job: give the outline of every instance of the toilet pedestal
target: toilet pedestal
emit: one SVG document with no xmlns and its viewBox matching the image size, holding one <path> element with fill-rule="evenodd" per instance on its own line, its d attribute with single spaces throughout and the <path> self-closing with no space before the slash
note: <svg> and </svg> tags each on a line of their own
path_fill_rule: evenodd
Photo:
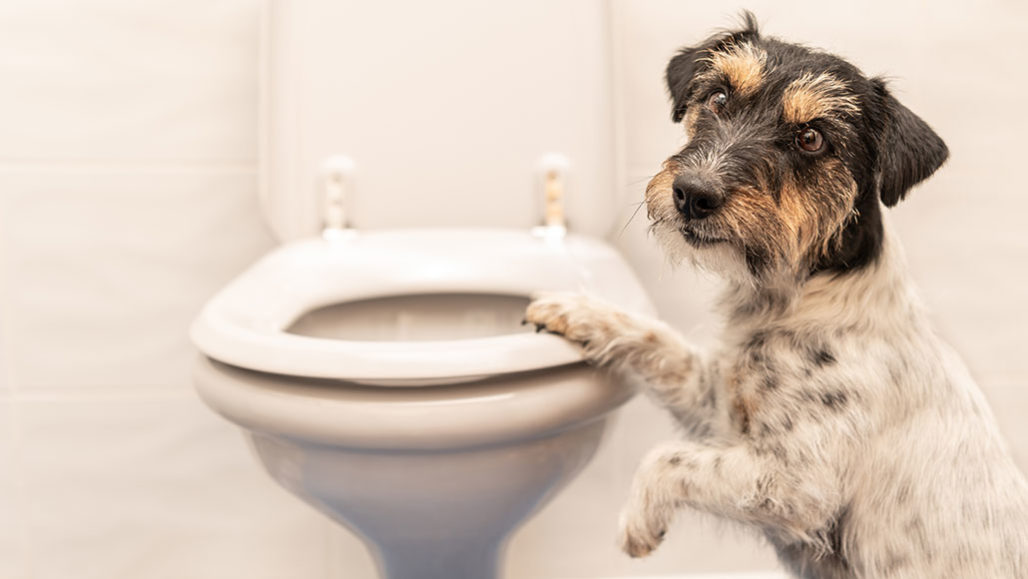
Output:
<svg viewBox="0 0 1028 579">
<path fill-rule="evenodd" d="M 304 447 L 283 438 L 247 433 L 268 473 L 284 487 L 359 535 L 368 546 L 385 579 L 488 579 L 500 577 L 505 546 L 510 535 L 531 515 L 544 505 L 588 463 L 600 442 L 608 417 L 549 436 L 478 449 L 369 451 L 335 446 Z"/>
<path fill-rule="evenodd" d="M 309 379 L 245 370 L 200 357 L 193 373 L 199 393 L 210 407 L 240 427 L 269 474 L 290 492 L 353 532 L 365 542 L 385 579 L 493 579 L 502 576 L 504 548 L 513 532 L 566 486 L 592 458 L 615 411 L 635 394 L 632 385 L 582 363 L 542 371 L 513 374 L 470 383 L 405 388 L 364 386 L 350 382 Z"/>
</svg>

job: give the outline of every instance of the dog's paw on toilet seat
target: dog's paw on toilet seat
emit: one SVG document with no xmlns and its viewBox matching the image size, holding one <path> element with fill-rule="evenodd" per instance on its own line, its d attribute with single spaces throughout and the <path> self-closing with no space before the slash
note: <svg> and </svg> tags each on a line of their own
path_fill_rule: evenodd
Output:
<svg viewBox="0 0 1028 579">
<path fill-rule="evenodd" d="M 618 327 L 623 326 L 628 322 L 628 316 L 613 306 L 601 300 L 580 293 L 564 292 L 549 292 L 536 294 L 526 310 L 526 323 L 535 324 L 537 331 L 548 331 L 585 346 L 587 357 L 593 358 L 592 354 L 600 355 L 619 334 Z"/>
</svg>

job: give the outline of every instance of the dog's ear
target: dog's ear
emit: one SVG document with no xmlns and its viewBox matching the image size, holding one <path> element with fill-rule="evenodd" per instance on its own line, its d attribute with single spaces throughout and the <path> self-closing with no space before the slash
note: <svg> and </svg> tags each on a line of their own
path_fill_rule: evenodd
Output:
<svg viewBox="0 0 1028 579">
<path fill-rule="evenodd" d="M 921 119 L 891 95 L 882 79 L 876 77 L 871 81 L 878 105 L 880 118 L 883 122 L 878 143 L 877 168 L 881 200 L 887 206 L 893 206 L 906 196 L 909 189 L 932 175 L 948 157 L 948 148 L 941 138 Z"/>
<path fill-rule="evenodd" d="M 686 112 L 688 102 L 691 97 L 689 86 L 695 74 L 702 64 L 700 60 L 703 53 L 707 52 L 708 48 L 704 46 L 681 49 L 671 60 L 666 71 L 666 82 L 672 101 L 672 120 L 676 123 L 681 122 Z"/>
<path fill-rule="evenodd" d="M 710 53 L 724 48 L 729 45 L 758 38 L 759 34 L 756 19 L 752 13 L 744 11 L 742 15 L 742 27 L 738 30 L 721 32 L 696 46 L 681 49 L 669 62 L 665 75 L 667 85 L 672 101 L 672 119 L 676 124 L 684 118 L 688 102 L 692 95 L 690 86 L 696 73 L 706 66 L 705 59 Z"/>
</svg>

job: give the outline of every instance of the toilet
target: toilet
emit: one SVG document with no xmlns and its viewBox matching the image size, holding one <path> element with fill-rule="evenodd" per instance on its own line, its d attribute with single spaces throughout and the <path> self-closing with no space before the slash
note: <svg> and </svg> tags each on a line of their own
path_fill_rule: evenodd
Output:
<svg viewBox="0 0 1028 579">
<path fill-rule="evenodd" d="M 280 243 L 209 300 L 190 330 L 200 355 L 195 366 L 196 389 L 209 407 L 239 427 L 270 476 L 281 486 L 360 537 L 388 579 L 488 579 L 497 577 L 507 539 L 587 465 L 619 407 L 634 395 L 632 384 L 585 364 L 578 346 L 521 324 L 530 296 L 541 291 L 586 292 L 628 311 L 650 316 L 653 307 L 629 266 L 603 238 L 624 224 L 614 216 L 630 202 L 621 196 L 615 102 L 610 93 L 613 65 L 606 2 L 537 0 L 484 4 L 476 0 L 405 3 L 399 15 L 395 3 L 282 0 L 267 4 L 261 25 L 258 199 L 267 225 Z"/>
<path fill-rule="evenodd" d="M 270 476 L 301 499 L 357 534 L 367 545 L 384 576 L 390 579 L 487 579 L 499 576 L 504 546 L 514 530 L 562 489 L 589 462 L 617 408 L 633 396 L 632 384 L 585 364 L 577 347 L 560 338 L 520 324 L 530 295 L 539 291 L 582 291 L 639 314 L 652 314 L 652 306 L 631 269 L 613 248 L 598 239 L 573 234 L 548 235 L 513 229 L 408 229 L 358 232 L 290 241 L 266 255 L 210 300 L 192 326 L 192 339 L 201 353 L 194 373 L 199 396 L 215 411 L 240 427 Z"/>
</svg>

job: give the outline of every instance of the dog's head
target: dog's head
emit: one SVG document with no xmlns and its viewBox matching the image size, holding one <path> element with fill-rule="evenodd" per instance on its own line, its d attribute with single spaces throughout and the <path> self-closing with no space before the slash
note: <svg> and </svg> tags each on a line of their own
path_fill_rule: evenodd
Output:
<svg viewBox="0 0 1028 579">
<path fill-rule="evenodd" d="M 681 50 L 670 62 L 665 75 L 673 104 L 672 120 L 683 123 L 689 139 L 685 148 L 669 158 L 647 187 L 646 200 L 653 230 L 675 258 L 688 256 L 702 266 L 757 282 L 780 276 L 806 276 L 819 271 L 844 271 L 871 263 L 878 255 L 883 237 L 879 201 L 893 207 L 912 187 L 932 174 L 949 155 L 945 144 L 926 123 L 897 101 L 880 78 L 866 78 L 856 67 L 835 56 L 759 35 L 753 16 L 747 13 L 743 28 L 717 35 L 697 46 Z"/>
</svg>

